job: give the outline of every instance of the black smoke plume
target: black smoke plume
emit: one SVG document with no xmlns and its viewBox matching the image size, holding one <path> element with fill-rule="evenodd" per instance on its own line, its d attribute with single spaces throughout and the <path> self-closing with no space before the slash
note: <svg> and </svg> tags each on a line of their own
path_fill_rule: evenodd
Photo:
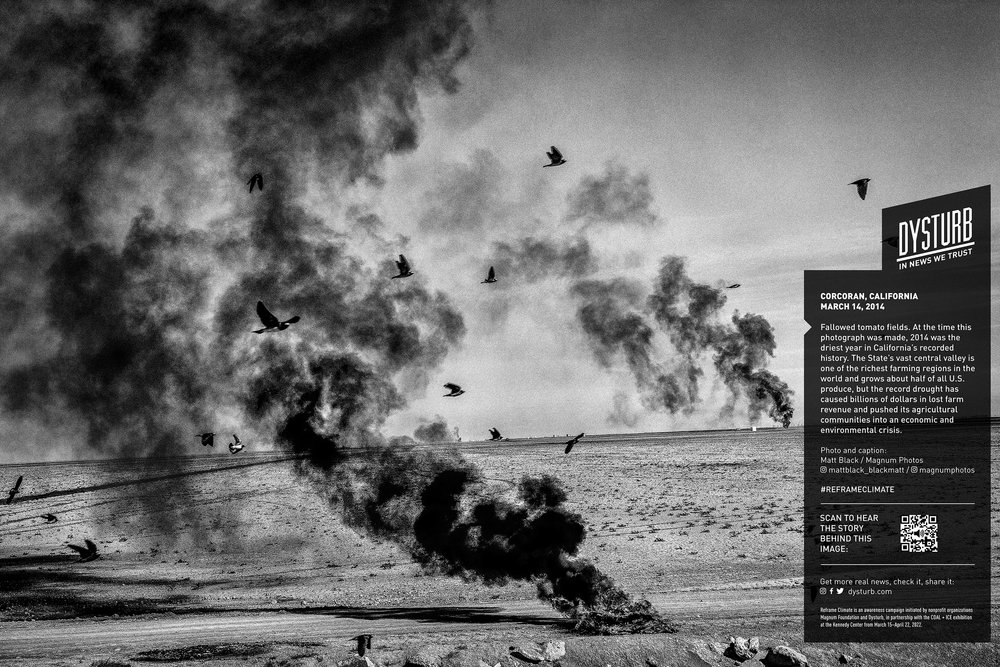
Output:
<svg viewBox="0 0 1000 667">
<path fill-rule="evenodd" d="M 575 555 L 587 532 L 582 517 L 562 507 L 567 497 L 557 478 L 546 476 L 521 478 L 514 498 L 487 491 L 482 472 L 453 451 L 416 450 L 402 442 L 386 440 L 378 431 L 387 406 L 393 406 L 400 397 L 372 364 L 353 356 L 324 356 L 306 363 L 281 347 L 270 351 L 282 372 L 261 374 L 244 397 L 248 412 L 262 419 L 270 414 L 285 415 L 277 434 L 283 445 L 305 457 L 300 469 L 339 511 L 348 525 L 377 539 L 392 540 L 429 569 L 498 586 L 513 580 L 535 581 L 540 596 L 577 620 L 583 632 L 672 631 L 646 601 L 634 601 L 591 563 Z"/>
<path fill-rule="evenodd" d="M 698 403 L 706 356 L 711 356 L 714 368 L 732 394 L 725 411 L 732 413 L 736 398 L 748 400 L 750 417 L 754 420 L 764 413 L 787 428 L 793 416 L 789 386 L 763 367 L 775 349 L 774 330 L 762 316 L 733 314 L 731 326 L 721 321 L 720 313 L 727 300 L 722 290 L 694 281 L 686 274 L 683 258 L 671 256 L 663 259 L 652 292 L 648 294 L 639 283 L 622 279 L 579 281 L 572 290 L 579 303 L 577 316 L 597 361 L 605 367 L 612 367 L 622 358 L 634 378 L 643 406 L 652 411 L 691 413 Z M 670 345 L 670 354 L 662 351 L 657 342 L 657 333 L 664 334 Z"/>
<path fill-rule="evenodd" d="M 455 89 L 454 68 L 469 49 L 471 34 L 464 4 L 445 0 L 332 3 L 315 1 L 102 3 L 101 2 L 5 4 L 0 75 L 5 90 L 2 148 L 9 167 L 0 172 L 0 192 L 15 214 L 3 233 L 3 305 L 18 316 L 13 334 L 3 339 L 2 375 L 4 412 L 35 419 L 73 417 L 83 428 L 90 451 L 137 457 L 175 451 L 233 405 L 297 456 L 297 467 L 358 531 L 397 543 L 430 568 L 491 583 L 530 578 L 560 609 L 639 613 L 646 622 L 659 622 L 647 605 L 633 602 L 591 564 L 575 556 L 585 531 L 581 518 L 562 507 L 565 495 L 552 478 L 522 481 L 517 498 L 487 497 L 481 473 L 454 453 L 419 451 L 379 433 L 387 417 L 406 403 L 399 386 L 420 385 L 462 339 L 465 324 L 446 296 L 428 289 L 420 278 L 389 281 L 389 260 L 367 261 L 351 226 L 319 218 L 304 207 L 310 184 L 336 196 L 357 184 L 379 184 L 382 159 L 417 146 L 419 88 Z M 302 318 L 285 332 L 255 336 L 254 303 L 259 299 L 280 317 Z M 553 259 L 570 273 L 587 264 L 585 241 Z M 123 230 L 119 220 L 137 201 L 159 204 L 160 213 L 144 210 Z M 266 187 L 248 197 L 243 183 L 259 171 Z M 369 242 L 381 231 L 371 218 L 361 231 Z M 235 211 L 232 219 L 216 219 L 201 209 Z M 534 259 L 540 242 L 519 249 Z"/>
</svg>

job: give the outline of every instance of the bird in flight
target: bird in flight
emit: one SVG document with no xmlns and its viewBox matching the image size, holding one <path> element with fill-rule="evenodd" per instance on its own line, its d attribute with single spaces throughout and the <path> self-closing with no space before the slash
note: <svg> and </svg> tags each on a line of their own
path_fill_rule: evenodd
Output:
<svg viewBox="0 0 1000 667">
<path fill-rule="evenodd" d="M 9 491 L 9 495 L 7 503 L 8 505 L 12 503 L 20 488 L 23 479 L 23 475 L 18 477 L 18 478 L 15 484 Z"/>
<path fill-rule="evenodd" d="M 398 275 L 392 276 L 393 279 L 398 278 L 405 278 L 413 275 L 413 273 L 410 269 L 410 266 L 404 255 L 400 254 L 399 256 L 399 260 L 395 262 L 399 271 Z"/>
<path fill-rule="evenodd" d="M 18 478 L 15 484 L 9 491 L 9 495 L 7 503 L 8 505 L 12 503 L 19 490 L 23 480 L 23 475 L 18 477 Z"/>
<path fill-rule="evenodd" d="M 727 289 L 731 289 L 738 288 L 742 285 L 739 283 L 734 283 L 732 284 L 727 286 Z"/>
<path fill-rule="evenodd" d="M 255 186 L 261 191 L 263 190 L 263 176 L 260 172 L 253 174 L 247 184 L 249 185 L 249 192 L 252 193 Z"/>
<path fill-rule="evenodd" d="M 228 446 L 231 453 L 235 454 L 243 450 L 244 446 L 236 434 L 233 434 L 234 442 L 228 444 Z"/>
<path fill-rule="evenodd" d="M 862 178 L 849 184 L 856 186 L 858 194 L 863 201 L 865 199 L 868 188 L 868 184 L 871 179 L 869 178 Z"/>
<path fill-rule="evenodd" d="M 577 436 L 566 442 L 566 446 L 564 452 L 565 454 L 569 454 L 575 444 L 577 444 L 580 440 L 586 434 L 582 433 Z"/>
<path fill-rule="evenodd" d="M 490 428 L 489 431 L 491 435 L 491 441 L 498 441 L 503 439 L 501 433 L 495 428 Z"/>
<path fill-rule="evenodd" d="M 273 329 L 278 331 L 286 329 L 290 324 L 298 322 L 301 318 L 297 315 L 292 317 L 284 321 L 279 321 L 277 317 L 271 313 L 261 301 L 258 301 L 256 309 L 258 315 L 261 321 L 265 326 L 261 329 L 252 331 L 257 334 L 260 334 Z"/>
<path fill-rule="evenodd" d="M 46 523 L 49 524 L 59 521 L 56 515 L 49 513 L 47 514 L 41 515 L 41 518 L 45 519 Z"/>
<path fill-rule="evenodd" d="M 497 282 L 495 275 L 494 267 L 492 265 L 489 269 L 487 278 L 480 282 L 485 283 L 493 283 Z"/>
<path fill-rule="evenodd" d="M 357 642 L 357 652 L 360 658 L 365 655 L 367 649 L 371 649 L 371 643 L 373 636 L 372 634 L 361 634 L 351 639 Z"/>
<path fill-rule="evenodd" d="M 98 556 L 96 545 L 88 539 L 85 540 L 86 547 L 70 544 L 67 546 L 80 554 L 80 562 L 89 562 L 95 560 Z"/>
<path fill-rule="evenodd" d="M 202 446 L 214 446 L 214 433 L 206 432 L 207 433 L 198 434 L 194 437 L 200 437 Z"/>
<path fill-rule="evenodd" d="M 444 387 L 449 390 L 449 394 L 443 395 L 446 397 L 456 397 L 460 395 L 465 393 L 459 385 L 451 383 L 445 383 Z"/>
<path fill-rule="evenodd" d="M 561 153 L 555 146 L 551 146 L 551 150 L 545 153 L 550 160 L 550 164 L 543 165 L 543 167 L 552 167 L 562 165 L 566 162 Z"/>
<path fill-rule="evenodd" d="M 899 235 L 894 235 L 883 239 L 882 243 L 884 243 L 894 248 L 898 248 L 899 244 Z"/>
</svg>

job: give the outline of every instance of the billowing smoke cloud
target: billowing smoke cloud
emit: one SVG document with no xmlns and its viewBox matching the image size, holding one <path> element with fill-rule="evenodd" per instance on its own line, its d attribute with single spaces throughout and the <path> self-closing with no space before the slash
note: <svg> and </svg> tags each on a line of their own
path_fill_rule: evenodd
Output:
<svg viewBox="0 0 1000 667">
<path fill-rule="evenodd" d="M 393 348 L 392 369 L 407 368 L 413 346 L 428 346 L 431 365 L 462 335 L 461 319 L 442 296 L 413 285 L 392 294 L 325 224 L 309 217 L 291 202 L 311 174 L 322 169 L 324 180 L 338 187 L 359 179 L 378 181 L 378 162 L 389 152 L 413 149 L 417 134 L 416 88 L 427 83 L 454 90 L 453 66 L 468 51 L 470 29 L 458 2 L 360 3 L 332 8 L 326 3 L 219 2 L 181 3 L 25 3 L 4 7 L 5 54 L 0 75 L 5 84 L 4 131 L 0 144 L 12 167 L 0 174 L 0 188 L 14 211 L 30 211 L 14 222 L 32 230 L 5 234 L 3 248 L 12 259 L 1 267 L 4 304 L 17 315 L 15 332 L 3 340 L 3 408 L 16 417 L 80 422 L 91 449 L 128 456 L 164 453 L 210 425 L 216 404 L 230 394 L 246 361 L 244 332 L 253 321 L 253 304 L 260 298 L 277 310 L 296 308 L 314 331 L 322 324 L 335 332 L 327 344 L 353 343 L 374 335 Z M 190 191 L 177 192 L 186 175 L 206 173 L 191 166 L 203 144 L 219 148 L 221 170 L 212 173 L 214 186 L 236 197 L 250 173 L 265 173 L 266 190 L 254 202 L 249 228 L 197 232 L 180 219 L 160 220 L 145 210 L 123 233 L 116 218 L 138 190 L 150 200 L 180 199 Z M 425 331 L 409 320 L 416 311 Z M 217 290 L 229 284 L 221 302 Z"/>
<path fill-rule="evenodd" d="M 567 497 L 558 480 L 550 476 L 521 478 L 515 499 L 486 491 L 482 472 L 453 451 L 415 450 L 400 441 L 388 441 L 376 431 L 388 409 L 398 404 L 399 395 L 372 364 L 353 356 L 324 356 L 305 362 L 284 345 L 269 350 L 281 372 L 260 374 L 244 396 L 248 411 L 260 418 L 273 414 L 286 416 L 278 429 L 279 438 L 289 449 L 306 457 L 301 469 L 340 511 L 349 525 L 378 539 L 388 539 L 403 547 L 415 560 L 436 571 L 497 585 L 513 580 L 535 581 L 541 597 L 577 619 L 582 630 L 601 633 L 626 619 L 630 630 L 665 631 L 673 629 L 644 601 L 634 601 L 591 563 L 575 555 L 587 532 L 582 517 L 562 507 Z"/>
<path fill-rule="evenodd" d="M 437 415 L 431 420 L 422 418 L 420 424 L 415 430 L 413 436 L 415 440 L 428 443 L 441 442 L 453 442 L 459 440 L 458 428 L 450 429 L 444 417 Z"/>
<path fill-rule="evenodd" d="M 573 293 L 579 302 L 577 316 L 597 361 L 605 367 L 613 367 L 622 358 L 634 378 L 643 406 L 654 411 L 691 413 L 698 403 L 705 356 L 710 354 L 717 373 L 732 393 L 726 412 L 732 412 L 737 397 L 748 400 L 751 419 L 766 414 L 787 428 L 794 412 L 790 403 L 791 390 L 785 383 L 763 368 L 775 347 L 772 327 L 759 315 L 735 313 L 730 326 L 720 321 L 720 312 L 726 302 L 722 290 L 692 280 L 686 275 L 683 258 L 670 256 L 663 259 L 652 293 L 647 295 L 640 283 L 620 279 L 581 281 L 574 285 Z M 665 334 L 674 353 L 661 362 L 656 339 L 657 332 Z"/>
<path fill-rule="evenodd" d="M 607 423 L 612 426 L 622 426 L 635 429 L 641 421 L 642 415 L 633 406 L 630 401 L 629 397 L 625 392 L 619 391 L 614 394 L 612 402 L 612 408 L 607 417 Z"/>
<path fill-rule="evenodd" d="M 398 544 L 430 568 L 491 583 L 528 578 L 552 604 L 595 622 L 594 609 L 665 629 L 647 603 L 635 603 L 590 563 L 575 556 L 585 533 L 582 519 L 562 506 L 565 494 L 553 478 L 522 479 L 516 498 L 483 494 L 483 475 L 455 453 L 420 451 L 380 435 L 387 416 L 406 405 L 402 386 L 420 385 L 464 336 L 464 322 L 445 295 L 429 290 L 419 277 L 391 282 L 391 255 L 374 266 L 356 247 L 360 241 L 303 207 L 310 181 L 340 192 L 359 181 L 377 185 L 384 156 L 415 147 L 418 134 L 417 87 L 455 88 L 452 70 L 469 48 L 470 27 L 460 3 L 442 1 L 253 3 L 218 1 L 177 4 L 27 3 L 5 7 L 5 132 L 1 145 L 12 167 L 0 173 L 0 187 L 31 231 L 4 233 L 3 302 L 19 316 L 14 335 L 3 339 L 4 410 L 29 418 L 71 417 L 85 426 L 91 450 L 136 456 L 175 450 L 228 408 L 239 408 L 255 427 L 300 457 L 296 467 L 357 530 Z M 184 218 L 215 188 L 185 188 L 184 175 L 212 173 L 222 194 L 213 201 L 220 211 L 238 196 L 237 218 L 214 224 L 206 232 Z M 520 271 L 553 261 L 569 274 L 589 265 L 587 242 L 580 240 L 551 256 L 542 242 L 522 244 Z M 144 210 L 122 234 L 116 216 L 138 193 L 167 204 L 167 219 Z M 302 318 L 286 331 L 253 336 L 258 298 L 281 318 Z M 256 171 L 264 175 L 264 190 L 248 197 L 243 182 Z M 368 216 L 361 230 L 367 242 L 380 233 L 378 221 Z M 219 161 L 215 169 L 191 169 L 192 155 Z M 32 343 L 13 354 L 10 340 Z M 348 217 L 369 215 L 355 207 Z"/>
<path fill-rule="evenodd" d="M 493 247 L 492 260 L 498 275 L 504 277 L 505 282 L 518 283 L 534 282 L 550 276 L 565 277 L 578 277 L 592 273 L 597 267 L 596 259 L 592 253 L 589 242 L 581 235 L 567 240 L 555 240 L 533 237 L 526 237 L 513 242 L 496 242 Z"/>
<path fill-rule="evenodd" d="M 583 178 L 580 183 L 567 197 L 568 209 L 566 219 L 572 221 L 580 220 L 587 224 L 631 224 L 643 226 L 655 225 L 660 219 L 651 211 L 652 199 L 648 174 L 631 174 L 625 166 L 609 162 L 600 176 L 588 176 Z"/>
</svg>

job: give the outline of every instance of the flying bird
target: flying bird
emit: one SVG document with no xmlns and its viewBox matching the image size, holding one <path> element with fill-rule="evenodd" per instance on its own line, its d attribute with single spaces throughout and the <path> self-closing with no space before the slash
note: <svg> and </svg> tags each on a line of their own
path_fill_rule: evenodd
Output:
<svg viewBox="0 0 1000 667">
<path fill-rule="evenodd" d="M 70 544 L 67 546 L 80 554 L 80 562 L 89 562 L 95 560 L 98 556 L 96 545 L 88 539 L 85 540 L 86 547 Z"/>
<path fill-rule="evenodd" d="M 23 475 L 18 477 L 18 478 L 15 484 L 9 491 L 9 495 L 7 503 L 8 505 L 12 503 L 20 488 L 23 479 Z"/>
<path fill-rule="evenodd" d="M 460 395 L 465 393 L 459 385 L 451 383 L 445 383 L 444 387 L 449 390 L 449 394 L 443 395 L 446 397 L 456 397 Z"/>
<path fill-rule="evenodd" d="M 255 185 L 262 191 L 263 189 L 263 176 L 260 172 L 253 174 L 247 184 L 249 185 L 249 192 L 252 193 Z"/>
<path fill-rule="evenodd" d="M 263 329 L 255 330 L 253 333 L 260 334 L 273 329 L 280 331 L 286 329 L 290 324 L 298 322 L 301 318 L 297 315 L 292 317 L 284 321 L 279 321 L 277 317 L 271 313 L 261 301 L 258 301 L 256 310 L 261 322 L 265 325 Z"/>
<path fill-rule="evenodd" d="M 742 285 L 739 283 L 734 283 L 732 284 L 727 286 L 727 289 L 731 289 L 738 288 Z"/>
<path fill-rule="evenodd" d="M 201 438 L 201 442 L 202 446 L 214 446 L 214 433 L 208 432 L 207 433 L 199 434 L 195 436 Z"/>
<path fill-rule="evenodd" d="M 566 446 L 564 452 L 565 454 L 569 454 L 575 444 L 577 444 L 580 440 L 586 434 L 582 433 L 577 436 L 566 442 Z"/>
<path fill-rule="evenodd" d="M 228 444 L 228 446 L 231 453 L 235 454 L 243 450 L 244 446 L 236 434 L 233 434 L 234 442 Z"/>
<path fill-rule="evenodd" d="M 56 515 L 49 513 L 47 514 L 41 515 L 41 518 L 45 519 L 46 523 L 50 524 L 59 521 Z"/>
<path fill-rule="evenodd" d="M 480 282 L 484 283 L 493 283 L 497 282 L 495 275 L 494 267 L 492 265 L 489 269 L 487 278 Z"/>
<path fill-rule="evenodd" d="M 562 165 L 566 162 L 561 153 L 555 146 L 551 146 L 551 151 L 545 153 L 550 160 L 550 164 L 543 165 L 543 167 L 552 167 Z"/>
<path fill-rule="evenodd" d="M 357 652 L 360 658 L 365 655 L 367 649 L 371 649 L 371 643 L 373 636 L 372 634 L 361 634 L 351 639 L 357 642 Z"/>
<path fill-rule="evenodd" d="M 894 248 L 898 248 L 899 244 L 899 235 L 894 235 L 883 239 L 882 243 L 884 243 Z"/>
<path fill-rule="evenodd" d="M 410 266 L 404 255 L 400 254 L 399 256 L 399 260 L 395 262 L 399 271 L 398 275 L 392 276 L 393 279 L 398 278 L 405 278 L 413 275 L 413 273 L 410 269 Z"/>
<path fill-rule="evenodd" d="M 489 430 L 491 434 L 491 441 L 498 441 L 503 439 L 500 432 L 495 428 L 490 428 Z"/>
<path fill-rule="evenodd" d="M 868 184 L 871 179 L 869 178 L 862 178 L 849 184 L 856 186 L 858 194 L 863 201 L 865 199 L 868 188 Z"/>
</svg>

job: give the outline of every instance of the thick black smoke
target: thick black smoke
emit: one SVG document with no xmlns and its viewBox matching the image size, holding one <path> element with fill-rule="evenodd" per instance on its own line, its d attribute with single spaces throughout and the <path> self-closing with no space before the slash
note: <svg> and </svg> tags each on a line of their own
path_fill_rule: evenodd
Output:
<svg viewBox="0 0 1000 667">
<path fill-rule="evenodd" d="M 313 175 L 336 189 L 359 179 L 378 182 L 378 164 L 386 154 L 415 147 L 419 117 L 416 105 L 418 85 L 456 86 L 451 70 L 469 48 L 470 29 L 461 5 L 455 2 L 249 3 L 219 2 L 9 3 L 3 7 L 1 79 L 5 95 L 1 148 L 9 163 L 0 175 L 0 191 L 14 212 L 3 236 L 2 299 L 14 319 L 14 331 L 3 339 L 0 378 L 4 411 L 16 418 L 79 423 L 90 449 L 132 457 L 165 453 L 211 425 L 216 408 L 241 380 L 247 360 L 245 335 L 257 298 L 279 311 L 296 308 L 314 330 L 324 325 L 335 335 L 323 338 L 333 346 L 381 336 L 394 369 L 408 368 L 413 346 L 434 348 L 420 359 L 435 364 L 463 333 L 461 319 L 442 296 L 413 285 L 392 293 L 329 227 L 298 209 L 293 200 Z M 249 213 L 250 227 L 229 226 L 202 233 L 189 227 L 189 208 L 207 192 L 226 191 L 225 201 L 238 197 L 249 174 L 264 172 L 267 186 Z M 166 219 L 146 210 L 125 229 L 119 220 L 131 201 L 168 202 Z M 407 370 L 417 382 L 427 367 Z M 203 169 L 204 160 L 215 161 L 219 169 Z M 213 185 L 185 183 L 201 177 Z"/>
<path fill-rule="evenodd" d="M 791 389 L 785 383 L 764 368 L 775 347 L 772 327 L 762 316 L 734 314 L 729 325 L 719 318 L 726 299 L 721 289 L 693 281 L 686 273 L 683 258 L 671 256 L 663 259 L 652 293 L 648 294 L 640 284 L 622 279 L 580 281 L 572 291 L 579 302 L 577 316 L 597 361 L 605 367 L 612 367 L 622 358 L 634 378 L 643 406 L 650 410 L 689 413 L 698 405 L 706 355 L 710 356 L 718 375 L 730 390 L 732 398 L 725 411 L 732 413 L 736 398 L 747 399 L 752 420 L 764 413 L 787 428 L 794 412 L 790 402 Z M 657 342 L 657 333 L 666 335 L 672 354 L 661 352 Z"/>
<path fill-rule="evenodd" d="M 400 441 L 388 441 L 377 432 L 389 407 L 397 405 L 400 396 L 374 365 L 355 356 L 322 356 L 308 361 L 298 358 L 285 346 L 269 349 L 277 372 L 258 375 L 244 397 L 247 411 L 262 420 L 269 415 L 285 415 L 278 429 L 279 442 L 305 457 L 301 470 L 340 512 L 349 525 L 377 539 L 388 539 L 404 548 L 415 560 L 437 571 L 498 586 L 512 580 L 535 581 L 541 597 L 579 620 L 581 630 L 601 633 L 624 619 L 631 630 L 665 631 L 671 629 L 645 601 L 634 601 L 590 562 L 575 556 L 587 532 L 582 517 L 562 507 L 567 497 L 556 477 L 546 476 L 521 478 L 515 499 L 486 491 L 482 472 L 453 451 L 416 450 Z"/>
<path fill-rule="evenodd" d="M 586 531 L 580 517 L 562 508 L 565 495 L 552 477 L 521 481 L 518 498 L 485 497 L 481 473 L 454 453 L 419 451 L 379 434 L 387 417 L 406 403 L 399 386 L 420 385 L 464 336 L 464 321 L 445 295 L 427 289 L 420 276 L 392 282 L 390 256 L 373 263 L 362 251 L 352 226 L 318 218 L 303 206 L 311 182 L 337 194 L 357 183 L 377 184 L 384 156 L 416 147 L 418 132 L 417 90 L 424 85 L 454 90 L 453 69 L 469 48 L 470 28 L 462 3 L 408 0 L 355 3 L 192 1 L 181 3 L 25 3 L 4 5 L 2 79 L 5 91 L 3 148 L 9 168 L 0 172 L 1 193 L 22 216 L 4 235 L 3 304 L 18 315 L 14 334 L 3 340 L 4 411 L 24 417 L 71 416 L 84 426 L 90 449 L 135 457 L 177 450 L 234 405 L 299 458 L 298 469 L 358 530 L 399 544 L 428 567 L 492 583 L 529 578 L 560 608 L 572 610 L 612 603 L 650 619 L 651 609 L 632 602 L 591 564 L 574 557 Z M 538 254 L 542 242 L 523 245 L 525 272 L 537 261 L 562 263 L 568 273 L 589 266 L 585 240 L 559 255 Z M 285 332 L 253 336 L 257 299 L 282 318 L 302 318 Z M 118 217 L 137 200 L 166 203 L 164 218 L 146 209 L 123 231 Z M 196 208 L 207 200 L 218 210 L 236 209 L 236 219 L 218 220 Z M 264 190 L 247 197 L 243 184 L 256 171 L 264 175 Z M 381 230 L 369 217 L 359 234 L 369 243 Z M 211 179 L 212 187 L 185 184 L 191 179 Z M 30 343 L 28 350 L 13 350 L 11 341 Z"/>
</svg>

